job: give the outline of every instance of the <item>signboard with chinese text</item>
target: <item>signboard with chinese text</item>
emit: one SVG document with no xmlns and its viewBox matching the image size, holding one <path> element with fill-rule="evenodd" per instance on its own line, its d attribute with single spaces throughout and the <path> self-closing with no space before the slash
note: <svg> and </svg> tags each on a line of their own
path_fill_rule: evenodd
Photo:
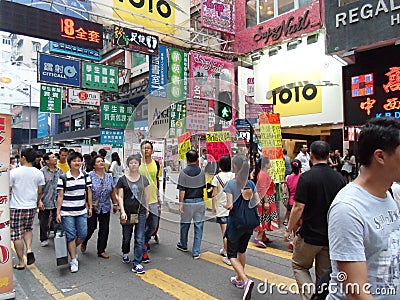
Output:
<svg viewBox="0 0 400 300">
<path fill-rule="evenodd" d="M 280 122 L 280 115 L 272 113 L 264 113 L 259 115 L 260 130 L 261 142 L 262 153 L 262 157 L 266 157 L 270 159 L 271 167 L 269 173 L 271 177 L 275 183 L 283 182 L 285 174 L 285 163 L 283 157 L 282 138 Z"/>
<path fill-rule="evenodd" d="M 165 98 L 167 97 L 167 49 L 165 45 L 160 45 L 158 55 L 154 55 L 150 57 L 149 80 L 149 93 L 152 97 Z"/>
<path fill-rule="evenodd" d="M 193 99 L 187 99 L 186 104 L 186 129 L 192 131 L 192 133 L 202 133 L 207 132 L 209 127 L 208 122 L 208 101 L 206 100 L 197 99 L 191 98 Z"/>
<path fill-rule="evenodd" d="M 186 102 L 184 101 L 179 101 L 177 102 L 172 102 L 169 109 L 170 109 L 169 120 L 169 137 L 171 138 L 175 138 L 181 135 L 185 132 L 186 132 Z"/>
<path fill-rule="evenodd" d="M 225 155 L 231 156 L 232 143 L 230 133 L 229 131 L 223 131 L 219 132 L 206 132 L 206 142 L 207 156 L 207 160 L 212 157 L 211 161 L 219 162 L 220 158 Z"/>
<path fill-rule="evenodd" d="M 257 123 L 259 114 L 264 113 L 270 113 L 274 112 L 274 106 L 271 104 L 246 104 L 245 107 L 245 116 L 248 121 L 252 124 L 253 124 Z"/>
<path fill-rule="evenodd" d="M 62 112 L 62 87 L 58 86 L 56 86 L 46 85 L 42 84 L 40 90 L 40 112 L 44 113 L 48 113 L 61 114 Z"/>
<path fill-rule="evenodd" d="M 100 132 L 100 144 L 112 145 L 114 147 L 122 148 L 124 144 L 124 129 L 118 130 L 105 129 L 101 129 Z"/>
<path fill-rule="evenodd" d="M 398 56 L 398 48 L 395 46 L 390 46 L 359 53 L 358 52 L 356 64 L 343 67 L 343 86 L 345 126 L 362 126 L 370 118 L 386 116 L 400 118 L 400 59 Z"/>
<path fill-rule="evenodd" d="M 134 107 L 129 105 L 117 104 L 101 103 L 101 128 L 118 129 L 126 129 L 129 125 L 133 125 L 133 113 Z"/>
<path fill-rule="evenodd" d="M 157 55 L 159 50 L 159 40 L 158 36 L 148 34 L 148 33 L 138 31 L 118 26 L 119 25 L 114 25 L 114 45 L 118 46 L 131 51 L 138 52 L 151 55 Z"/>
<path fill-rule="evenodd" d="M 235 5 L 234 0 L 203 0 L 201 6 L 201 25 L 202 27 L 222 32 L 231 34 L 235 34 Z"/>
<path fill-rule="evenodd" d="M 99 61 L 101 60 L 101 56 L 100 51 L 93 49 L 87 48 L 83 48 L 75 45 L 65 44 L 67 43 L 56 42 L 50 41 L 50 52 L 53 53 L 57 53 L 74 56 L 88 59 L 93 60 Z"/>
<path fill-rule="evenodd" d="M 190 132 L 187 132 L 180 136 L 178 136 L 178 159 L 179 161 L 184 160 L 186 160 L 186 154 L 190 149 L 191 151 L 191 145 L 190 140 L 191 136 Z"/>
<path fill-rule="evenodd" d="M 0 30 L 22 35 L 30 36 L 48 40 L 62 42 L 87 48 L 98 49 L 103 49 L 103 25 L 78 18 L 64 15 L 8 1 L 0 1 Z"/>
<path fill-rule="evenodd" d="M 46 137 L 50 136 L 49 135 L 49 131 L 48 118 L 49 114 L 47 113 L 38 112 L 38 121 L 37 138 Z"/>
<path fill-rule="evenodd" d="M 10 222 L 9 195 L 9 177 L 10 179 L 9 170 L 10 158 L 11 136 L 11 115 L 0 114 L 0 119 L 0 197 L 0 254 L 0 298 L 5 299 L 10 299 L 15 297 L 13 285 L 13 281 L 12 260 L 13 254 L 11 246 Z"/>
<path fill-rule="evenodd" d="M 169 98 L 172 100 L 181 100 L 185 98 L 187 93 L 188 85 L 187 79 L 188 61 L 188 57 L 187 53 L 180 49 L 171 48 L 169 51 L 169 78 L 168 82 L 169 92 Z"/>
<path fill-rule="evenodd" d="M 85 90 L 68 88 L 67 91 L 67 103 L 88 106 L 100 106 L 101 94 L 100 92 L 90 91 Z"/>
<path fill-rule="evenodd" d="M 80 61 L 50 55 L 42 53 L 39 53 L 38 76 L 38 82 L 50 83 L 54 83 L 62 85 L 80 87 L 81 75 L 80 65 Z"/>
<path fill-rule="evenodd" d="M 82 87 L 90 89 L 107 91 L 111 91 L 118 92 L 118 68 L 116 67 L 90 63 L 88 62 L 82 62 Z"/>
</svg>

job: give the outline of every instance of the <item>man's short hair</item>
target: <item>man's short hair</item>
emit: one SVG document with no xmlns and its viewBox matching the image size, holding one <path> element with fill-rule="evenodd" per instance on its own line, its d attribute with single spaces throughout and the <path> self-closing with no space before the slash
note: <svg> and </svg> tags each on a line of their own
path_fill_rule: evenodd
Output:
<svg viewBox="0 0 400 300">
<path fill-rule="evenodd" d="M 62 152 L 67 153 L 70 151 L 66 148 L 60 148 L 59 152 L 61 155 Z"/>
<path fill-rule="evenodd" d="M 221 157 L 219 162 L 219 166 L 222 172 L 227 172 L 231 171 L 231 157 L 227 155 L 225 155 Z"/>
<path fill-rule="evenodd" d="M 375 118 L 368 120 L 359 135 L 358 142 L 358 160 L 362 166 L 368 166 L 371 164 L 374 153 L 378 148 L 392 155 L 400 144 L 400 120 L 390 117 L 384 117 L 382 118 Z"/>
<path fill-rule="evenodd" d="M 149 140 L 145 140 L 141 142 L 140 146 L 141 150 L 143 146 L 147 144 L 149 144 L 150 145 L 152 150 L 153 150 L 153 145 Z"/>
<path fill-rule="evenodd" d="M 102 148 L 103 149 L 98 150 L 99 155 L 103 156 L 101 157 L 106 157 L 107 153 L 107 151 L 106 150 Z"/>
<path fill-rule="evenodd" d="M 326 160 L 328 159 L 330 147 L 328 143 L 324 141 L 319 140 L 313 142 L 310 147 L 310 150 L 314 157 L 318 160 Z"/>
<path fill-rule="evenodd" d="M 37 154 L 37 152 L 32 148 L 26 148 L 21 151 L 21 157 L 25 157 L 28 163 L 33 163 L 35 161 Z"/>
<path fill-rule="evenodd" d="M 43 155 L 43 159 L 44 161 L 48 161 L 50 159 L 50 155 L 54 154 L 52 153 L 54 152 L 48 152 Z"/>
<path fill-rule="evenodd" d="M 69 154 L 67 158 L 67 162 L 69 166 L 71 165 L 71 161 L 77 158 L 78 158 L 82 159 L 80 160 L 83 161 L 83 157 L 81 153 L 79 152 L 74 152 L 70 154 Z"/>
<path fill-rule="evenodd" d="M 197 161 L 199 157 L 198 153 L 196 152 L 198 151 L 193 150 L 189 150 L 186 154 L 186 158 L 188 162 L 193 163 Z"/>
</svg>

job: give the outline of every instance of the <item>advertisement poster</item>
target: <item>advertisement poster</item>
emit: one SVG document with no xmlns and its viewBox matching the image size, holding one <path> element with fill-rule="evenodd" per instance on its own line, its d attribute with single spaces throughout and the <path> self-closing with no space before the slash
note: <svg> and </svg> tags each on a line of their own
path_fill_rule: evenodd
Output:
<svg viewBox="0 0 400 300">
<path fill-rule="evenodd" d="M 201 25 L 202 27 L 222 32 L 231 34 L 235 34 L 235 21 L 234 0 L 202 0 L 201 9 Z"/>
<path fill-rule="evenodd" d="M 230 132 L 228 131 L 223 131 L 221 132 L 210 132 L 206 133 L 206 142 L 207 158 L 211 157 L 214 158 L 210 161 L 214 161 L 219 162 L 220 158 L 225 155 L 231 156 L 232 143 L 231 142 Z"/>
<path fill-rule="evenodd" d="M 123 129 L 117 130 L 105 129 L 101 129 L 100 132 L 100 144 L 104 144 L 111 145 L 114 147 L 118 148 L 123 148 L 124 142 L 124 131 Z"/>
<path fill-rule="evenodd" d="M 282 138 L 280 120 L 280 115 L 272 113 L 265 113 L 259 115 L 260 130 L 261 140 L 262 156 L 270 158 L 271 166 L 269 173 L 271 177 L 275 183 L 283 182 L 285 174 L 285 165 L 283 157 Z"/>
<path fill-rule="evenodd" d="M 149 77 L 150 80 L 149 85 L 149 94 L 154 97 L 163 98 L 167 98 L 167 76 L 168 72 L 167 65 L 167 48 L 163 45 L 159 45 L 159 51 L 158 55 L 151 56 L 150 60 Z"/>
<path fill-rule="evenodd" d="M 73 86 L 80 87 L 80 83 L 81 79 L 80 75 L 81 73 L 80 65 L 80 61 L 48 55 L 48 54 L 39 53 L 38 76 L 38 82 L 51 83 L 63 85 Z"/>
<path fill-rule="evenodd" d="M 199 99 L 188 99 L 186 102 L 186 107 L 187 111 L 186 118 L 186 130 L 190 130 L 194 133 L 203 133 L 207 131 L 209 127 L 208 120 L 208 115 L 209 111 L 208 106 L 208 101 Z"/>
<path fill-rule="evenodd" d="M 186 153 L 191 149 L 191 145 L 190 140 L 191 136 L 190 132 L 186 132 L 186 133 L 178 137 L 178 159 L 179 161 L 184 160 L 186 160 Z"/>
<path fill-rule="evenodd" d="M 12 257 L 10 233 L 10 221 L 9 198 L 9 171 L 8 173 L 10 158 L 11 134 L 11 115 L 0 114 L 0 183 L 0 298 L 9 299 L 5 297 L 14 295 L 12 264 Z"/>
</svg>

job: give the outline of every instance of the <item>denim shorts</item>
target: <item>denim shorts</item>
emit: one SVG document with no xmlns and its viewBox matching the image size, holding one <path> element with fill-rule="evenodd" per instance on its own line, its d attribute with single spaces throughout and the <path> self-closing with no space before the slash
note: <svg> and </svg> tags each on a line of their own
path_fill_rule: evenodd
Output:
<svg viewBox="0 0 400 300">
<path fill-rule="evenodd" d="M 227 216 L 225 217 L 216 217 L 216 223 L 221 224 L 226 224 L 228 223 L 228 219 L 229 217 Z"/>
<path fill-rule="evenodd" d="M 85 214 L 77 216 L 63 216 L 62 219 L 62 225 L 65 232 L 67 241 L 73 241 L 76 237 L 80 240 L 85 240 L 85 239 L 87 235 L 87 215 L 85 212 Z"/>
</svg>

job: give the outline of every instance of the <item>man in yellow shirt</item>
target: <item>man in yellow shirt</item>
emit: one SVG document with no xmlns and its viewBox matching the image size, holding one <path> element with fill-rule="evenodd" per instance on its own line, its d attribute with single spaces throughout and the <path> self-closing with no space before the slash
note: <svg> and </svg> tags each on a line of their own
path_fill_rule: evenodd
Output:
<svg viewBox="0 0 400 300">
<path fill-rule="evenodd" d="M 147 218 L 145 232 L 145 242 L 143 255 L 142 262 L 149 263 L 150 261 L 147 251 L 149 248 L 149 242 L 152 236 L 156 231 L 158 227 L 159 219 L 160 206 L 159 197 L 159 178 L 161 170 L 160 166 L 158 162 L 152 159 L 153 150 L 153 146 L 151 142 L 146 140 L 141 143 L 142 162 L 139 168 L 139 173 L 144 176 L 146 176 L 150 184 L 148 188 L 149 208 L 149 217 Z"/>
<path fill-rule="evenodd" d="M 67 148 L 61 148 L 59 152 L 59 156 L 60 158 L 58 162 L 57 163 L 57 167 L 59 167 L 64 174 L 70 170 L 70 168 L 67 162 L 68 150 Z"/>
</svg>

